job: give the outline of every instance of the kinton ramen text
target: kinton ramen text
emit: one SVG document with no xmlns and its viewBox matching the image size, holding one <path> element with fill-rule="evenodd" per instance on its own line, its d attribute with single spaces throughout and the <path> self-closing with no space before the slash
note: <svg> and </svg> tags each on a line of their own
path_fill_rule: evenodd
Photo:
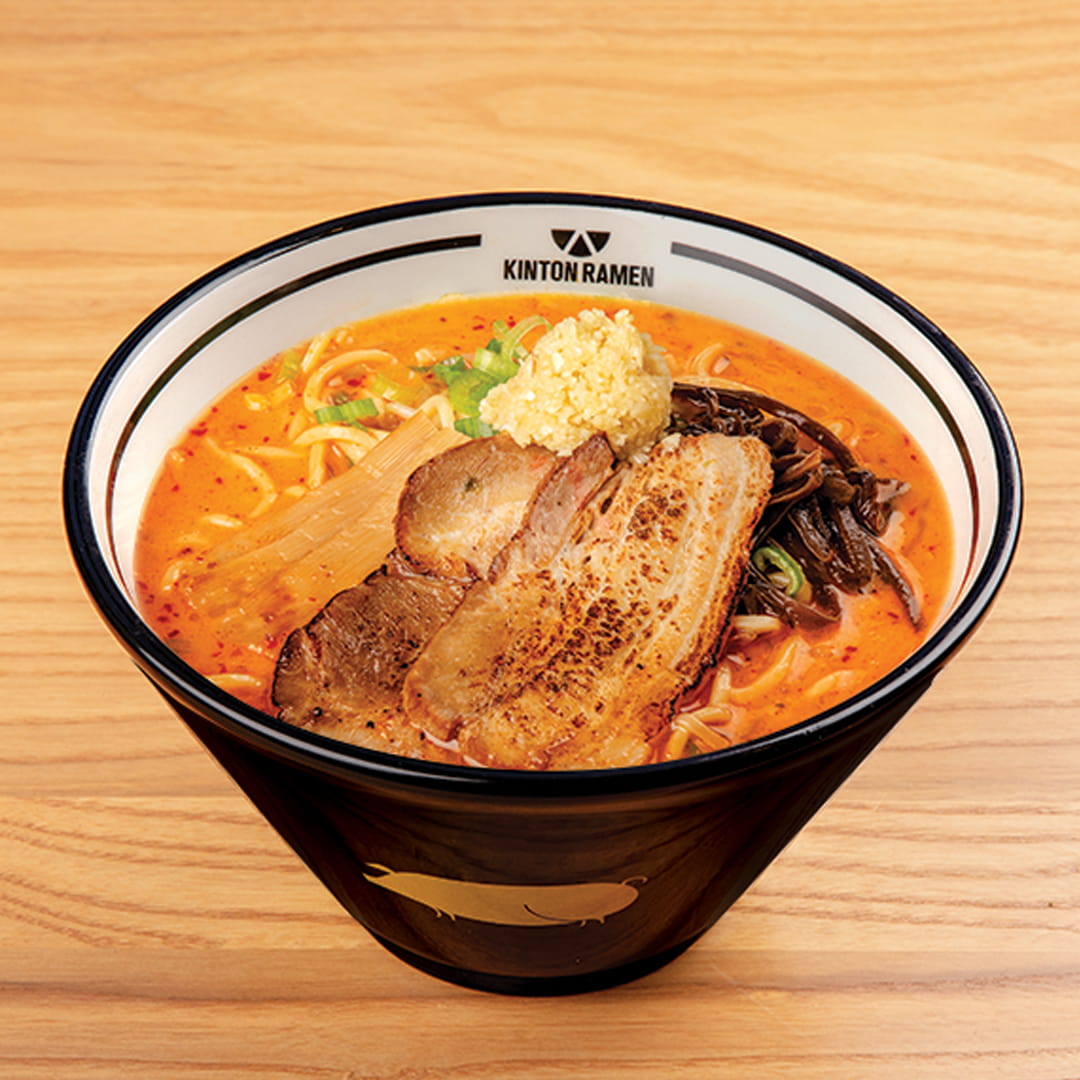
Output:
<svg viewBox="0 0 1080 1080">
<path fill-rule="evenodd" d="M 645 287 L 653 287 L 655 280 L 655 267 L 646 265 L 591 262 L 574 262 L 569 260 L 508 258 L 503 260 L 503 279 L 509 281 L 548 282 L 563 282 Z"/>
</svg>

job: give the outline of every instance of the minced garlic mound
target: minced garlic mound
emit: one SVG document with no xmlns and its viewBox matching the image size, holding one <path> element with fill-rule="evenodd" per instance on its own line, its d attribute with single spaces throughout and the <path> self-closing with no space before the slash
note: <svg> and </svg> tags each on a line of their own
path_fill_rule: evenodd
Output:
<svg viewBox="0 0 1080 1080">
<path fill-rule="evenodd" d="M 508 434 L 520 445 L 538 444 L 567 455 L 594 433 L 605 432 L 616 455 L 625 459 L 649 447 L 666 427 L 670 412 L 672 379 L 662 350 L 634 326 L 631 314 L 623 309 L 612 318 L 595 309 L 561 321 L 540 338 L 515 375 L 506 382 L 493 388 L 480 403 L 480 417 L 492 427 Z"/>
</svg>

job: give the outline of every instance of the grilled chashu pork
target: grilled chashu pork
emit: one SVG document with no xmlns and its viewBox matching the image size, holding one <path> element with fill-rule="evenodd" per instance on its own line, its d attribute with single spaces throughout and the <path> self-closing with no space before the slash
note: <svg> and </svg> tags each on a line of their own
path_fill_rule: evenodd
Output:
<svg viewBox="0 0 1080 1080">
<path fill-rule="evenodd" d="M 493 559 L 520 528 L 535 495 L 560 461 L 554 453 L 539 447 L 520 447 L 505 435 L 471 441 L 443 452 L 412 473 L 400 497 L 395 523 L 396 547 L 383 565 L 360 584 L 336 594 L 308 624 L 290 633 L 276 665 L 272 696 L 281 720 L 368 748 L 415 757 L 447 757 L 404 718 L 400 707 L 403 678 L 428 639 L 447 621 L 473 580 L 488 573 Z"/>
<path fill-rule="evenodd" d="M 649 757 L 648 743 L 671 717 L 677 697 L 695 683 L 712 658 L 746 567 L 753 530 L 769 496 L 772 480 L 770 453 L 759 439 L 711 434 L 668 436 L 640 463 L 620 464 L 585 503 L 548 497 L 558 492 L 560 476 L 594 450 L 588 443 L 575 452 L 539 492 L 520 533 L 498 554 L 488 578 L 473 585 L 453 614 L 420 651 L 403 682 L 403 708 L 413 725 L 443 741 L 455 739 L 466 759 L 486 766 L 541 769 L 591 768 L 642 764 Z"/>
</svg>

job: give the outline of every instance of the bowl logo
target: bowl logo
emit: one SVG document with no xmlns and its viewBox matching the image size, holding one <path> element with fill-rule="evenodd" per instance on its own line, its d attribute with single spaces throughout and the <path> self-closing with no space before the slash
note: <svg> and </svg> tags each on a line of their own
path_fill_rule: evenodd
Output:
<svg viewBox="0 0 1080 1080">
<path fill-rule="evenodd" d="M 638 886 L 647 882 L 645 877 L 632 877 L 620 882 L 588 882 L 560 885 L 515 885 L 457 880 L 422 873 L 395 871 L 379 864 L 367 863 L 369 871 L 363 875 L 368 882 L 433 909 L 437 916 L 447 915 L 452 919 L 463 918 L 506 926 L 550 926 L 585 925 L 591 921 L 603 923 L 607 917 L 630 906 L 639 896 Z"/>
<path fill-rule="evenodd" d="M 552 228 L 551 233 L 552 238 L 559 249 L 572 256 L 582 258 L 599 254 L 607 244 L 610 238 L 611 232 L 587 230 L 583 231 L 561 228 Z"/>
<path fill-rule="evenodd" d="M 601 261 L 597 256 L 606 249 L 612 236 L 610 231 L 561 227 L 550 227 L 549 234 L 554 245 L 565 257 L 535 256 L 503 257 L 502 277 L 504 281 L 574 283 L 652 289 L 655 285 L 656 266 L 648 264 Z"/>
</svg>

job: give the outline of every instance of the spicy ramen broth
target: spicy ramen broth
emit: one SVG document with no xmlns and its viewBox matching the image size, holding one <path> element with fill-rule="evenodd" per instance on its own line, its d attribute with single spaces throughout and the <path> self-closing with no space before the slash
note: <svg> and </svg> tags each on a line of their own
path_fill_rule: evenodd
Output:
<svg viewBox="0 0 1080 1080">
<path fill-rule="evenodd" d="M 907 482 L 881 542 L 908 577 L 923 610 L 915 627 L 895 591 L 887 588 L 844 598 L 841 618 L 822 629 L 734 633 L 721 663 L 705 679 L 655 747 L 659 759 L 716 749 L 770 733 L 829 708 L 881 678 L 917 647 L 940 610 L 951 576 L 950 520 L 943 491 L 923 452 L 881 405 L 840 376 L 791 348 L 733 324 L 647 302 L 548 294 L 526 294 L 450 300 L 382 315 L 340 328 L 318 342 L 321 364 L 352 350 L 379 350 L 370 364 L 344 365 L 319 391 L 351 397 L 380 378 L 415 387 L 424 381 L 411 370 L 457 354 L 470 355 L 489 340 L 497 319 L 512 326 L 535 314 L 553 324 L 588 307 L 631 311 L 636 325 L 664 349 L 674 377 L 707 374 L 744 384 L 789 404 L 830 427 L 876 475 Z M 191 425 L 172 449 L 148 497 L 136 545 L 137 598 L 147 621 L 184 661 L 237 697 L 270 714 L 275 712 L 270 696 L 275 662 L 285 638 L 339 591 L 359 583 L 323 566 L 303 597 L 267 594 L 237 601 L 244 609 L 208 604 L 192 584 L 224 544 L 353 465 L 370 445 L 361 431 L 355 443 L 313 441 L 315 422 L 298 389 L 298 365 L 310 342 L 258 364 Z M 367 421 L 375 430 L 393 427 L 415 404 Z M 392 518 L 396 492 L 390 491 L 385 514 Z M 382 557 L 392 547 L 392 529 L 386 530 Z"/>
</svg>

